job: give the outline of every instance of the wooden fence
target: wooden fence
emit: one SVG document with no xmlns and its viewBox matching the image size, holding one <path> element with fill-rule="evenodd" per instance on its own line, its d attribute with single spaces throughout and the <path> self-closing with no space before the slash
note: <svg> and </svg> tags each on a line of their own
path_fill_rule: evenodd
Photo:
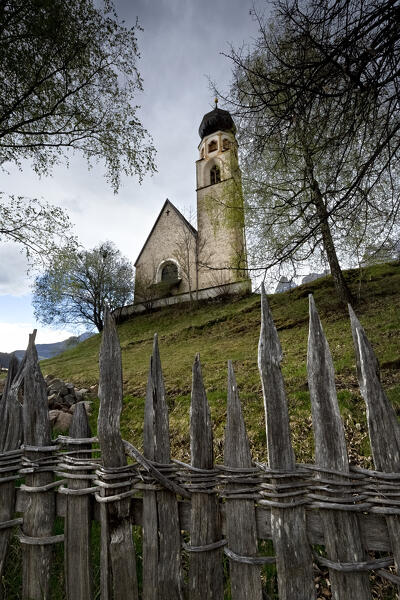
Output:
<svg viewBox="0 0 400 600">
<path fill-rule="evenodd" d="M 98 438 L 92 437 L 83 404 L 76 407 L 69 436 L 52 440 L 47 412 L 47 397 L 32 334 L 24 363 L 11 365 L 0 408 L 0 571 L 2 572 L 11 535 L 18 535 L 22 550 L 22 599 L 39 600 L 50 598 L 50 569 L 54 544 L 64 544 L 65 592 L 67 600 L 89 600 L 93 598 L 90 535 L 93 518 L 101 523 L 101 600 L 181 600 L 221 600 L 224 596 L 224 563 L 229 565 L 230 594 L 233 600 L 263 600 L 261 567 L 275 562 L 280 600 L 309 600 L 316 597 L 313 564 L 328 568 L 333 598 L 340 600 L 362 600 L 370 598 L 369 572 L 374 570 L 397 586 L 400 580 L 396 574 L 400 561 L 400 439 L 397 418 L 380 384 L 378 363 L 362 327 L 350 308 L 360 390 L 366 403 L 370 439 L 376 471 L 350 467 L 337 400 L 332 359 L 312 297 L 310 301 L 310 323 L 307 365 L 315 440 L 315 464 L 296 464 L 291 442 L 286 397 L 280 367 L 282 353 L 277 333 L 263 292 L 258 362 L 263 389 L 269 464 L 253 463 L 232 365 L 228 364 L 227 418 L 223 466 L 214 464 L 212 426 L 198 355 L 194 361 L 190 416 L 191 465 L 171 459 L 167 405 L 156 335 L 150 363 L 144 418 L 144 455 L 121 438 L 119 424 L 123 395 L 120 347 L 113 318 L 107 313 L 100 354 Z M 132 525 L 142 526 L 142 582 L 139 590 Z M 273 541 L 274 556 L 264 556 L 259 550 L 260 539 Z M 54 535 L 55 516 L 64 518 L 64 535 Z M 23 383 L 25 397 L 21 408 L 20 389 Z M 98 440 L 102 454 L 91 447 Z"/>
</svg>

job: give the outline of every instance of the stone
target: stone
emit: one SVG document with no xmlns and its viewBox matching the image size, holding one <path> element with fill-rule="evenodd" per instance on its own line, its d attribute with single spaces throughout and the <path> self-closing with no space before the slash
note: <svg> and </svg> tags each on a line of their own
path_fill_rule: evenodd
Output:
<svg viewBox="0 0 400 600">
<path fill-rule="evenodd" d="M 48 403 L 49 407 L 52 407 L 57 399 L 58 398 L 58 394 L 57 393 L 53 393 L 48 396 Z"/>
<path fill-rule="evenodd" d="M 76 399 L 75 395 L 71 394 L 66 394 L 68 395 L 63 396 L 62 400 L 65 405 L 70 406 L 76 403 Z"/>
<path fill-rule="evenodd" d="M 70 391 L 66 385 L 64 384 L 59 391 L 60 395 L 64 397 L 65 396 L 67 396 L 70 392 Z"/>
<path fill-rule="evenodd" d="M 55 423 L 57 420 L 58 416 L 61 411 L 59 410 L 50 410 L 49 413 L 49 418 L 51 427 L 53 427 Z"/>
<path fill-rule="evenodd" d="M 80 388 L 82 389 L 76 390 L 76 393 L 78 393 L 82 395 L 82 396 L 86 395 L 89 391 L 89 390 L 85 388 Z"/>
<path fill-rule="evenodd" d="M 72 421 L 72 416 L 70 413 L 57 410 L 59 411 L 50 411 L 49 414 L 50 422 L 54 430 L 56 430 L 62 433 L 67 433 L 69 429 L 70 425 Z"/>
<path fill-rule="evenodd" d="M 52 380 L 50 386 L 49 385 L 49 390 L 50 394 L 58 392 L 64 387 L 64 382 L 61 380 L 57 378 Z"/>
</svg>

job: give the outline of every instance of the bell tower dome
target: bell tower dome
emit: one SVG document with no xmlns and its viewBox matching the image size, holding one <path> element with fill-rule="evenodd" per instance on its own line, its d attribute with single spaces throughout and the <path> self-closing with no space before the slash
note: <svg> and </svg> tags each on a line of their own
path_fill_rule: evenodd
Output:
<svg viewBox="0 0 400 600">
<path fill-rule="evenodd" d="M 238 160 L 238 145 L 235 135 L 237 130 L 229 112 L 218 108 L 218 99 L 215 99 L 215 108 L 203 116 L 199 129 L 199 135 L 201 139 L 199 146 L 199 158 L 196 162 L 198 241 L 198 289 L 223 286 L 243 281 L 249 289 L 250 285 L 247 272 L 247 260 L 245 247 L 243 198 L 241 176 Z"/>
</svg>

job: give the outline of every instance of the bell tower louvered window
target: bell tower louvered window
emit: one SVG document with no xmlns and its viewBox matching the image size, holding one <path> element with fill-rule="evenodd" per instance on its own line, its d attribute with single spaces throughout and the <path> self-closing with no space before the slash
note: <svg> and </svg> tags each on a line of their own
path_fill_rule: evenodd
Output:
<svg viewBox="0 0 400 600">
<path fill-rule="evenodd" d="M 220 168 L 216 165 L 215 165 L 211 168 L 210 173 L 210 185 L 212 185 L 220 182 L 221 181 L 221 177 Z"/>
</svg>

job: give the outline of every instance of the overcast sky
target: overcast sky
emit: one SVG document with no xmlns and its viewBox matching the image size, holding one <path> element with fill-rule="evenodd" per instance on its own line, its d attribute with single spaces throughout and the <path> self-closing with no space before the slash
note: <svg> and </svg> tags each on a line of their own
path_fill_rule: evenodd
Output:
<svg viewBox="0 0 400 600">
<path fill-rule="evenodd" d="M 137 16 L 144 31 L 138 35 L 141 57 L 139 68 L 144 80 L 144 92 L 134 102 L 141 105 L 140 118 L 152 136 L 157 153 L 156 161 L 158 172 L 152 177 L 146 177 L 141 186 L 134 178 L 124 178 L 118 194 L 114 195 L 104 178 L 101 166 L 88 171 L 85 161 L 78 154 L 71 159 L 69 168 L 57 167 L 49 177 L 39 179 L 27 163 L 21 171 L 9 166 L 9 174 L 2 174 L 1 190 L 10 194 L 42 198 L 51 203 L 62 207 L 68 212 L 79 240 L 87 249 L 105 240 L 111 240 L 132 262 L 136 258 L 166 197 L 180 208 L 195 207 L 195 163 L 199 141 L 198 128 L 204 114 L 214 106 L 208 79 L 214 80 L 221 89 L 227 89 L 231 78 L 231 63 L 220 52 L 229 52 L 229 44 L 237 47 L 250 42 L 257 35 L 257 27 L 250 14 L 251 0 L 116 0 L 117 14 L 129 24 L 134 24 Z M 32 312 L 29 280 L 24 259 L 15 246 L 2 244 L 0 250 L 0 351 L 7 352 L 26 347 L 28 332 L 38 326 L 37 343 L 57 342 L 75 333 L 72 327 L 61 331 L 53 330 L 36 323 Z"/>
</svg>

